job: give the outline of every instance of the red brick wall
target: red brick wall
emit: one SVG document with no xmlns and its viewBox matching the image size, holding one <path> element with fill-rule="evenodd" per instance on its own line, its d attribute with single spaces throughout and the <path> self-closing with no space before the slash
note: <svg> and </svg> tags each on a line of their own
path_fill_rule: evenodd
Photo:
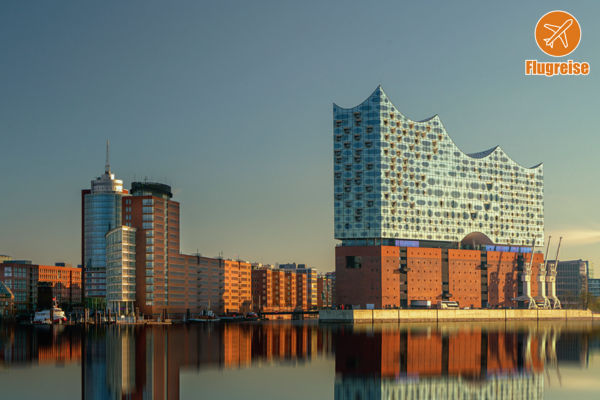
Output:
<svg viewBox="0 0 600 400">
<path fill-rule="evenodd" d="M 427 300 L 431 301 L 432 306 L 441 300 L 442 288 L 441 249 L 431 248 L 407 248 L 407 267 L 411 270 L 407 272 L 408 298 L 409 305 L 412 300 Z"/>
<path fill-rule="evenodd" d="M 363 309 L 368 304 L 374 304 L 374 308 L 382 308 L 383 303 L 382 274 L 382 269 L 388 269 L 392 268 L 389 262 L 388 262 L 385 268 L 382 265 L 382 253 L 388 247 L 378 246 L 367 246 L 363 247 L 336 247 L 336 280 L 337 298 L 336 300 L 339 305 L 360 305 Z M 362 256 L 362 268 L 346 268 L 346 256 Z M 388 249 L 386 261 L 390 261 L 391 256 Z M 386 294 L 392 290 L 386 289 Z M 387 289 L 391 285 L 385 285 Z"/>
<path fill-rule="evenodd" d="M 481 308 L 481 253 L 477 250 L 462 250 L 448 249 L 448 255 L 449 277 L 449 291 L 452 295 L 451 300 L 458 302 L 460 307 Z"/>
</svg>

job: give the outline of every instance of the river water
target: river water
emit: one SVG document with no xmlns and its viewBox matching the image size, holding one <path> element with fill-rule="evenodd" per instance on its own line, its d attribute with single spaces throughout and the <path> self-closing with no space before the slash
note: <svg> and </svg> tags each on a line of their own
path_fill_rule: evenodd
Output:
<svg viewBox="0 0 600 400">
<path fill-rule="evenodd" d="M 113 326 L 105 327 L 0 325 L 0 399 L 252 399 L 404 400 L 447 399 L 550 399 L 596 399 L 600 397 L 600 324 L 591 322 L 473 323 L 342 325 L 320 324 L 314 321 L 284 321 L 160 326 Z"/>
</svg>

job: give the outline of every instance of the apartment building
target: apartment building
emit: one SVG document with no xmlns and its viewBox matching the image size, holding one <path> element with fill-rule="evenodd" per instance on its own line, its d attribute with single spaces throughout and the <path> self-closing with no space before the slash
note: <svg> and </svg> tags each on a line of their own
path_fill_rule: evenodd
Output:
<svg viewBox="0 0 600 400">
<path fill-rule="evenodd" d="M 252 310 L 251 277 L 251 264 L 244 261 L 219 258 L 211 258 L 198 256 L 198 266 L 197 295 L 199 306 L 201 310 L 207 309 L 217 313 L 232 312 L 246 312 Z"/>
<path fill-rule="evenodd" d="M 78 268 L 55 266 L 37 265 L 29 263 L 25 264 L 9 262 L 0 264 L 0 279 L 5 285 L 14 294 L 14 306 L 16 311 L 37 310 L 38 288 L 38 282 L 47 282 L 51 284 L 52 288 L 53 296 L 59 304 L 68 304 L 73 306 L 82 304 L 82 269 Z"/>
</svg>

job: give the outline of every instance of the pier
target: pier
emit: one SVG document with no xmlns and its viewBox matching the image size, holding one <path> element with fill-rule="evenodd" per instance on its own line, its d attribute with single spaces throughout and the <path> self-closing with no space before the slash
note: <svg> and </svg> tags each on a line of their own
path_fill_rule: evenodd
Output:
<svg viewBox="0 0 600 400">
<path fill-rule="evenodd" d="M 390 310 L 319 310 L 319 323 L 353 323 L 394 322 L 429 322 L 462 321 L 493 321 L 510 320 L 533 321 L 543 320 L 568 321 L 577 320 L 600 321 L 600 313 L 594 313 L 589 310 L 519 310 L 506 309 L 496 310 L 479 309 L 467 310 L 425 309 L 415 309 L 401 310 L 394 309 Z"/>
</svg>

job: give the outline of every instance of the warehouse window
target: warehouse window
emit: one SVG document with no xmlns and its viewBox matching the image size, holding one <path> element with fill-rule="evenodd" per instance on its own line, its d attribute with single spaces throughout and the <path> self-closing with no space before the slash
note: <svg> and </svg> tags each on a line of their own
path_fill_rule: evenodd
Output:
<svg viewBox="0 0 600 400">
<path fill-rule="evenodd" d="M 349 268 L 361 268 L 362 260 L 361 261 L 361 256 L 346 256 L 346 267 Z"/>
</svg>

